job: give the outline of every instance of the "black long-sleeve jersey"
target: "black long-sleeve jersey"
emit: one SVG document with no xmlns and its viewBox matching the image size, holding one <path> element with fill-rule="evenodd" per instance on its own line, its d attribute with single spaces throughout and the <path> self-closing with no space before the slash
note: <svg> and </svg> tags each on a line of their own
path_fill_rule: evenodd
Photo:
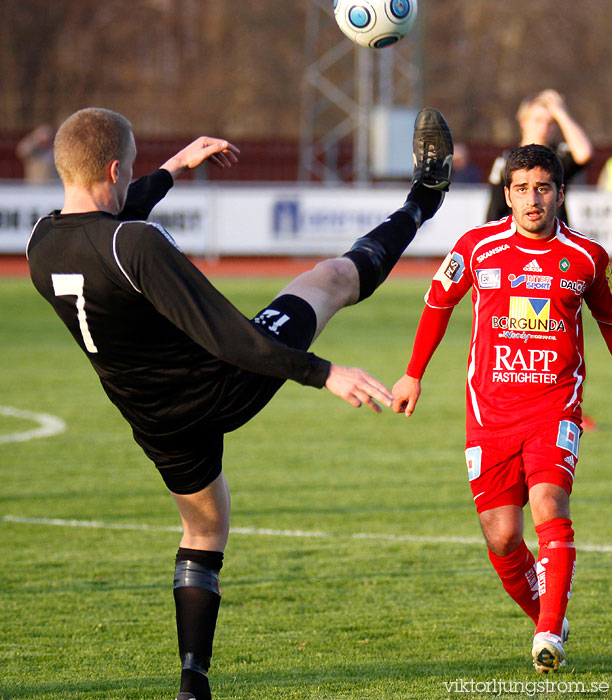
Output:
<svg viewBox="0 0 612 700">
<path fill-rule="evenodd" d="M 291 348 L 265 334 L 231 304 L 180 251 L 168 233 L 158 224 L 123 219 L 135 216 L 145 218 L 173 184 L 169 173 L 161 170 L 132 184 L 120 218 L 100 211 L 63 215 L 56 211 L 40 220 L 35 226 L 27 247 L 31 278 L 37 290 L 50 303 L 89 358 L 107 394 L 134 429 L 150 434 L 168 434 L 202 419 L 214 420 L 215 408 L 223 398 L 226 379 L 237 367 L 251 372 L 322 388 L 329 372 L 330 363 L 308 352 Z"/>
</svg>

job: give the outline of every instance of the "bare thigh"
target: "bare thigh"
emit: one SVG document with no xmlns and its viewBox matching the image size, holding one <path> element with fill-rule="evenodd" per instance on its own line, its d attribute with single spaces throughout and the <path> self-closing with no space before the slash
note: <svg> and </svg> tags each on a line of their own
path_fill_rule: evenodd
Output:
<svg viewBox="0 0 612 700">
<path fill-rule="evenodd" d="M 359 296 L 359 278 L 357 270 L 353 262 L 347 258 L 335 258 L 320 262 L 311 270 L 300 275 L 287 285 L 277 296 L 284 294 L 290 294 L 300 297 L 310 304 L 316 314 L 317 322 L 316 338 L 334 314 L 343 307 L 356 303 Z"/>
</svg>

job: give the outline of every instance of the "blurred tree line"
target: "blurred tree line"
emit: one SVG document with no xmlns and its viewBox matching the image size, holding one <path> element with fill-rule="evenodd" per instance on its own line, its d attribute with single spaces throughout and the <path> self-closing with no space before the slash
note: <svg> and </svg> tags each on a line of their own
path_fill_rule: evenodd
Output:
<svg viewBox="0 0 612 700">
<path fill-rule="evenodd" d="M 304 2 L 278 3 L 267 0 L 128 0 L 0 0 L 0 74 L 2 78 L 0 114 L 0 130 L 24 130 L 42 122 L 58 123 L 81 106 L 103 106 L 123 112 L 140 132 L 155 135 L 201 132 L 237 135 L 295 134 L 299 110 L 299 81 L 303 66 Z"/>
<path fill-rule="evenodd" d="M 125 113 L 140 133 L 160 137 L 204 132 L 234 138 L 295 138 L 299 137 L 301 84 L 307 61 L 305 30 L 307 10 L 312 0 L 128 0 L 0 0 L 0 132 L 23 132 L 41 123 L 59 124 L 72 111 L 87 105 L 105 106 Z M 518 137 L 514 116 L 521 97 L 551 86 L 566 96 L 570 110 L 599 147 L 612 144 L 612 126 L 608 117 L 612 103 L 612 65 L 609 32 L 612 25 L 612 3 L 599 0 L 512 0 L 420 0 L 419 13 L 422 30 L 424 102 L 444 110 L 458 138 L 469 143 L 513 144 Z M 334 40 L 343 40 L 330 17 Z M 396 94 L 396 102 L 411 101 L 412 96 Z"/>
</svg>

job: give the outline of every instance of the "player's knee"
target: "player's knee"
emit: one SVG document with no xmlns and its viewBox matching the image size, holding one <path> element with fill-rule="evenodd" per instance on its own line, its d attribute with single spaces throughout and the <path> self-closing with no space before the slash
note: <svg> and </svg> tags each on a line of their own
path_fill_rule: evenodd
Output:
<svg viewBox="0 0 612 700">
<path fill-rule="evenodd" d="M 203 537 L 218 536 L 226 534 L 229 529 L 229 526 L 225 519 L 216 517 L 203 517 L 184 521 L 184 527 L 185 533 L 195 537 Z"/>
<path fill-rule="evenodd" d="M 186 518 L 183 514 L 183 524 L 184 530 L 183 541 L 190 543 L 187 546 L 206 549 L 214 543 L 221 547 L 220 543 L 226 542 L 229 535 L 229 517 L 224 517 L 224 513 L 212 512 L 191 512 Z"/>
<path fill-rule="evenodd" d="M 512 528 L 500 529 L 492 533 L 486 533 L 485 535 L 488 547 L 494 554 L 500 557 L 504 557 L 509 555 L 515 551 L 521 544 L 523 537 L 523 532 Z"/>
<path fill-rule="evenodd" d="M 530 506 L 533 518 L 536 523 L 542 523 L 552 520 L 562 518 L 569 518 L 569 495 L 565 489 L 554 484 L 549 484 L 544 483 L 537 484 L 531 488 L 529 494 Z"/>
<path fill-rule="evenodd" d="M 322 261 L 315 266 L 314 270 L 330 293 L 337 295 L 350 295 L 358 291 L 359 281 L 357 270 L 352 262 L 346 258 L 333 258 Z"/>
</svg>

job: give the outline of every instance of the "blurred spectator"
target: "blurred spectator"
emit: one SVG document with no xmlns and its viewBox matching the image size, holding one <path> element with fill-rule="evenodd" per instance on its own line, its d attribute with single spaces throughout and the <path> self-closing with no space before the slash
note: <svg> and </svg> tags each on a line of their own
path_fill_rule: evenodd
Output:
<svg viewBox="0 0 612 700">
<path fill-rule="evenodd" d="M 558 92 L 549 89 L 523 100 L 520 105 L 516 116 L 521 132 L 520 145 L 536 144 L 549 146 L 555 151 L 563 166 L 565 191 L 567 194 L 567 183 L 586 166 L 593 154 L 593 148 L 588 136 L 568 112 L 564 99 Z M 491 188 L 491 199 L 487 215 L 487 221 L 499 219 L 512 213 L 505 200 L 503 177 L 507 152 L 496 159 L 489 177 Z M 597 431 L 598 425 L 586 412 L 583 416 L 582 426 L 584 431 Z M 560 219 L 568 223 L 565 200 L 557 214 Z M 560 130 L 563 141 L 559 141 L 557 130 Z"/>
<path fill-rule="evenodd" d="M 24 171 L 24 178 L 27 182 L 40 183 L 59 178 L 54 164 L 53 151 L 54 130 L 50 125 L 44 124 L 37 127 L 20 141 L 16 148 L 16 152 L 23 165 Z"/>
<path fill-rule="evenodd" d="M 597 186 L 600 191 L 608 192 L 612 192 L 612 156 L 606 160 L 598 179 Z"/>
<path fill-rule="evenodd" d="M 459 142 L 454 145 L 453 165 L 452 178 L 453 183 L 477 183 L 481 181 L 480 173 L 476 165 L 471 161 L 469 149 L 466 144 Z"/>
<path fill-rule="evenodd" d="M 569 113 L 563 97 L 557 91 L 548 89 L 536 95 L 526 98 L 520 105 L 516 116 L 521 132 L 520 145 L 537 144 L 550 146 L 557 153 L 563 165 L 565 174 L 564 183 L 567 191 L 567 184 L 577 173 L 583 169 L 592 157 L 593 151 L 592 145 L 587 135 Z M 507 153 L 505 153 L 494 162 L 489 178 L 491 186 L 491 199 L 487 213 L 487 221 L 499 219 L 511 213 L 505 201 L 503 175 Z M 564 203 L 559 210 L 558 217 L 567 223 L 567 211 Z M 559 143 L 559 130 L 562 139 Z"/>
</svg>

